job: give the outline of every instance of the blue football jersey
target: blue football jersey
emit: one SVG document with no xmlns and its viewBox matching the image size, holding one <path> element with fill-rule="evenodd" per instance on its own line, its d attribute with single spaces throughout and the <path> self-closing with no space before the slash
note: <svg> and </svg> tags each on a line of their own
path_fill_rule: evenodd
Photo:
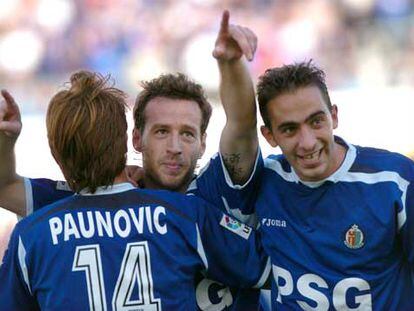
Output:
<svg viewBox="0 0 414 311">
<path fill-rule="evenodd" d="M 414 260 L 414 166 L 412 161 L 396 153 L 346 144 L 342 139 L 336 138 L 337 142 L 347 147 L 347 154 L 340 168 L 328 178 L 320 182 L 301 182 L 283 155 L 271 156 L 266 159 L 256 207 L 265 251 L 270 255 L 272 264 L 272 308 L 279 310 L 414 310 L 414 285 L 412 276 Z"/>
<path fill-rule="evenodd" d="M 94 195 L 74 195 L 43 208 L 37 212 L 19 222 L 14 231 L 0 269 L 0 300 L 2 310 L 189 310 L 196 309 L 194 280 L 200 271 L 224 284 L 246 288 L 254 286 L 261 286 L 270 270 L 267 259 L 262 250 L 257 234 L 249 227 L 240 223 L 194 196 L 190 196 L 164 191 L 134 189 L 130 184 L 119 184 L 105 190 L 100 190 Z"/>
<path fill-rule="evenodd" d="M 254 203 L 257 196 L 257 186 L 259 175 L 263 168 L 263 162 L 258 151 L 258 154 L 255 166 L 250 178 L 244 185 L 234 185 L 229 176 L 219 153 L 216 153 L 189 186 L 188 192 L 202 198 L 217 207 L 241 221 L 255 227 L 257 225 L 257 219 L 254 213 Z M 236 287 L 230 287 L 201 275 L 197 278 L 196 285 L 196 297 L 199 310 L 230 311 L 247 311 L 258 310 L 259 306 L 259 299 L 260 291 L 256 289 L 244 289 Z M 52 202 L 73 194 L 66 183 L 62 181 L 56 181 L 45 179 L 25 179 L 27 204 L 26 205 L 27 215 Z"/>
<path fill-rule="evenodd" d="M 223 211 L 231 215 L 241 221 L 255 227 L 257 224 L 257 219 L 254 213 L 254 203 L 257 196 L 257 187 L 254 186 L 259 182 L 259 173 L 263 168 L 263 161 L 260 161 L 259 151 L 253 171 L 248 181 L 243 185 L 234 185 L 226 169 L 220 154 L 216 153 L 189 186 L 188 192 L 206 200 Z M 228 287 L 214 280 L 202 277 L 197 283 L 196 296 L 199 310 L 230 311 L 241 311 L 268 310 L 263 303 L 259 307 L 260 290 L 256 289 L 245 289 L 237 287 Z"/>
<path fill-rule="evenodd" d="M 26 201 L 26 214 L 29 215 L 41 208 L 73 194 L 73 192 L 65 181 L 58 181 L 42 178 L 33 179 L 31 178 L 24 178 L 25 193 Z"/>
</svg>

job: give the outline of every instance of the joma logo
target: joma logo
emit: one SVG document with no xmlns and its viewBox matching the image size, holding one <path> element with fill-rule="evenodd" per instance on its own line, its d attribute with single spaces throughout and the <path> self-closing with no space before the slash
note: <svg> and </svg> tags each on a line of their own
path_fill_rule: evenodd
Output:
<svg viewBox="0 0 414 311">
<path fill-rule="evenodd" d="M 277 219 L 263 218 L 261 222 L 263 226 L 272 227 L 286 227 L 286 221 L 284 220 Z"/>
</svg>

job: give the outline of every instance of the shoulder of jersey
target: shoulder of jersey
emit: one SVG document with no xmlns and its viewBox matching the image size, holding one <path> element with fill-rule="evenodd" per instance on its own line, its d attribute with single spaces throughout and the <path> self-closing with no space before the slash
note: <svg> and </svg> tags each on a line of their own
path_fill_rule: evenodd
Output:
<svg viewBox="0 0 414 311">
<path fill-rule="evenodd" d="M 357 160 L 354 164 L 351 170 L 358 170 L 364 171 L 368 170 L 377 171 L 397 171 L 406 172 L 409 170 L 414 171 L 414 162 L 407 157 L 401 154 L 382 149 L 377 148 L 367 147 L 355 146 L 357 151 Z"/>
</svg>

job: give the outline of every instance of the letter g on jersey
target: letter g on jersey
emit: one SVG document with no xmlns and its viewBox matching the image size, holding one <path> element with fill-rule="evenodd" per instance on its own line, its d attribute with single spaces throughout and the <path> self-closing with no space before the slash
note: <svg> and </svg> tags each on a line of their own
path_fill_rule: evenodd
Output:
<svg viewBox="0 0 414 311">
<path fill-rule="evenodd" d="M 230 289 L 226 287 L 220 283 L 207 279 L 203 279 L 198 285 L 196 291 L 196 296 L 197 304 L 200 309 L 204 311 L 220 311 L 225 310 L 226 307 L 231 306 L 233 302 L 233 298 Z M 214 297 L 210 297 L 210 293 L 214 293 Z M 217 290 L 211 290 L 214 286 Z"/>
</svg>

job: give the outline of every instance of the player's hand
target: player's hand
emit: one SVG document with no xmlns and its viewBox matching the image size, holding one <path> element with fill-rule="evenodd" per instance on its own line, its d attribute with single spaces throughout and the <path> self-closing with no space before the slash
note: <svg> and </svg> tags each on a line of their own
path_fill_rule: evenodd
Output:
<svg viewBox="0 0 414 311">
<path fill-rule="evenodd" d="M 0 100 L 0 133 L 4 133 L 7 137 L 17 138 L 21 132 L 22 126 L 21 117 L 20 113 L 19 108 L 11 94 L 6 90 L 1 90 L 2 97 Z"/>
<path fill-rule="evenodd" d="M 125 169 L 129 182 L 131 182 L 135 187 L 139 187 L 139 186 L 142 182 L 144 175 L 144 171 L 142 167 L 133 165 L 127 165 Z"/>
<path fill-rule="evenodd" d="M 257 47 L 257 36 L 248 28 L 237 25 L 229 24 L 230 13 L 227 9 L 223 13 L 219 32 L 215 43 L 215 47 L 213 51 L 213 55 L 217 60 L 228 61 L 239 59 L 244 55 L 250 62 L 253 58 Z"/>
</svg>

